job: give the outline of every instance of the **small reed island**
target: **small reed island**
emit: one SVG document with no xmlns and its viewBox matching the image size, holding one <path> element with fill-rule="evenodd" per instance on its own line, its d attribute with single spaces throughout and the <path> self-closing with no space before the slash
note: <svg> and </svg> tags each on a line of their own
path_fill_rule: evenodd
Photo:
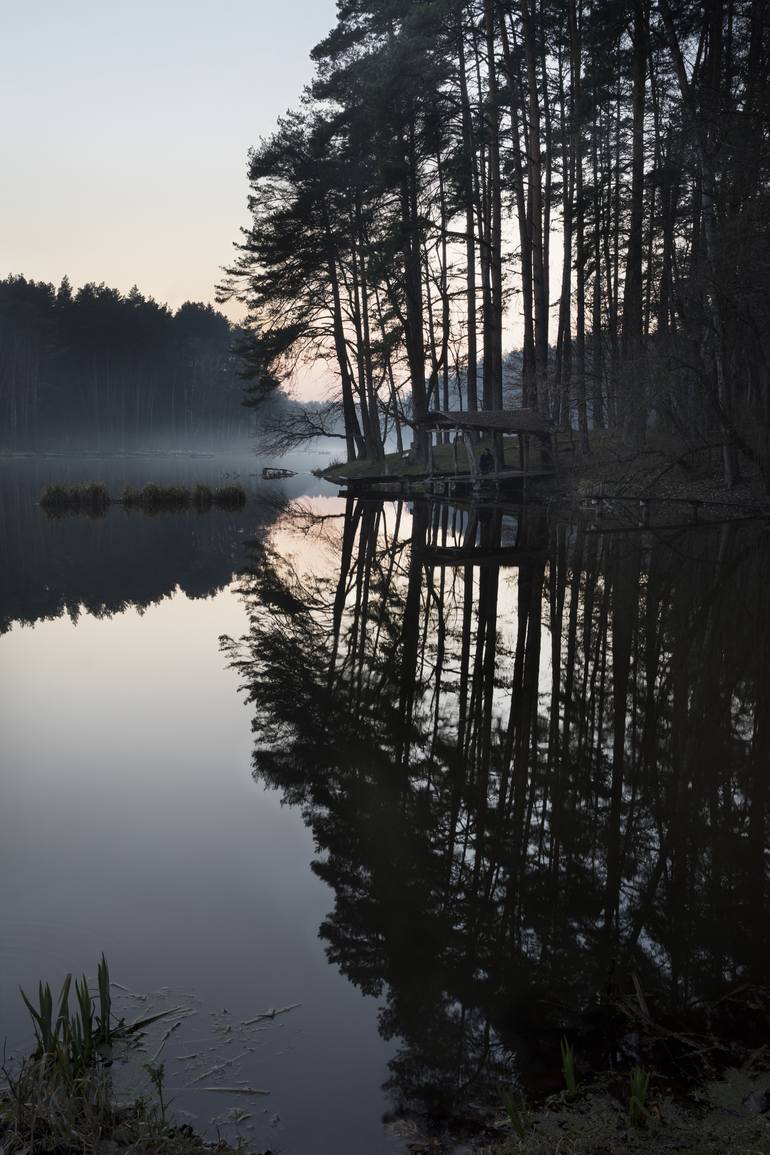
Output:
<svg viewBox="0 0 770 1155">
<path fill-rule="evenodd" d="M 200 513 L 215 509 L 234 511 L 242 509 L 246 503 L 246 493 L 240 485 L 230 485 L 212 489 L 202 484 L 192 487 L 149 484 L 140 489 L 127 487 L 117 496 L 111 496 L 104 484 L 90 482 L 76 485 L 49 485 L 41 496 L 40 505 L 47 514 L 54 517 L 75 514 L 90 516 L 103 516 L 112 505 L 119 505 L 129 510 L 138 509 L 146 513 L 171 512 L 190 510 Z"/>
</svg>

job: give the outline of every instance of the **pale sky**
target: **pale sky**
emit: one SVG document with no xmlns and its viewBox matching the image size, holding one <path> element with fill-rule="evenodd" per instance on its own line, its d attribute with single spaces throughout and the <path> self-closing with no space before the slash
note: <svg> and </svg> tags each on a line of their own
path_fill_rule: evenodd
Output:
<svg viewBox="0 0 770 1155">
<path fill-rule="evenodd" d="M 127 292 L 135 282 L 143 292 L 176 308 L 187 299 L 212 301 L 220 266 L 230 261 L 239 227 L 247 223 L 246 153 L 271 129 L 279 115 L 296 104 L 313 71 L 308 52 L 334 26 L 335 0 L 84 0 L 0 0 L 0 278 L 12 272 L 57 284 L 66 273 L 74 285 L 101 281 Z"/>
</svg>

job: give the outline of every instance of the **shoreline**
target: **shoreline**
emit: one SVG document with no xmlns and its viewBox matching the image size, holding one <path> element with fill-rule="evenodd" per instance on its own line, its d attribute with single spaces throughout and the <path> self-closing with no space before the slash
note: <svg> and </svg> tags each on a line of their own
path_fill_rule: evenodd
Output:
<svg viewBox="0 0 770 1155">
<path fill-rule="evenodd" d="M 730 490 L 723 483 L 717 447 L 692 447 L 669 435 L 652 435 L 640 450 L 633 449 L 613 432 L 597 431 L 592 436 L 591 452 L 582 456 L 575 440 L 560 439 L 557 477 L 546 479 L 534 476 L 526 480 L 527 492 L 567 507 L 579 507 L 586 502 L 639 501 L 680 503 L 744 512 L 748 506 L 759 516 L 770 514 L 770 494 L 764 492 L 758 475 L 744 475 Z M 417 496 L 427 472 L 425 465 L 410 461 L 405 454 L 392 453 L 379 460 L 369 459 L 346 463 L 335 463 L 317 472 L 319 477 L 332 483 L 385 496 L 397 496 L 404 491 Z M 451 468 L 451 446 L 434 446 L 435 469 L 432 479 L 438 483 L 454 483 L 456 476 Z M 372 479 L 371 486 L 365 486 L 368 478 Z"/>
</svg>

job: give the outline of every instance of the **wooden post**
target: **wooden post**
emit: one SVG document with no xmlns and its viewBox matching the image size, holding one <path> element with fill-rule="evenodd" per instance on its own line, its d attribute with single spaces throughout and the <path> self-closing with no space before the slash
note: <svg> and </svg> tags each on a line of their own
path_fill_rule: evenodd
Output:
<svg viewBox="0 0 770 1155">
<path fill-rule="evenodd" d="M 468 519 L 463 537 L 463 548 L 471 548 L 475 546 L 476 540 L 478 521 L 478 510 L 476 505 L 472 504 L 468 512 Z"/>
<path fill-rule="evenodd" d="M 473 481 L 477 482 L 480 473 L 475 451 L 475 444 L 471 433 L 464 431 L 463 437 L 468 459 L 469 470 Z"/>
</svg>

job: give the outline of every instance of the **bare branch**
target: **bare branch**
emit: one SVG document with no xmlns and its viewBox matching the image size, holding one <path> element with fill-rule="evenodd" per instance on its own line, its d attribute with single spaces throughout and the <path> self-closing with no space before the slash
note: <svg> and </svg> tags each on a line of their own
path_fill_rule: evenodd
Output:
<svg viewBox="0 0 770 1155">
<path fill-rule="evenodd" d="M 342 414 L 342 405 L 338 402 L 331 402 L 317 408 L 312 408 L 301 406 L 292 407 L 267 417 L 257 433 L 257 447 L 260 452 L 276 455 L 282 455 L 320 437 L 329 437 L 345 440 L 345 433 L 340 431 L 340 421 Z"/>
</svg>

